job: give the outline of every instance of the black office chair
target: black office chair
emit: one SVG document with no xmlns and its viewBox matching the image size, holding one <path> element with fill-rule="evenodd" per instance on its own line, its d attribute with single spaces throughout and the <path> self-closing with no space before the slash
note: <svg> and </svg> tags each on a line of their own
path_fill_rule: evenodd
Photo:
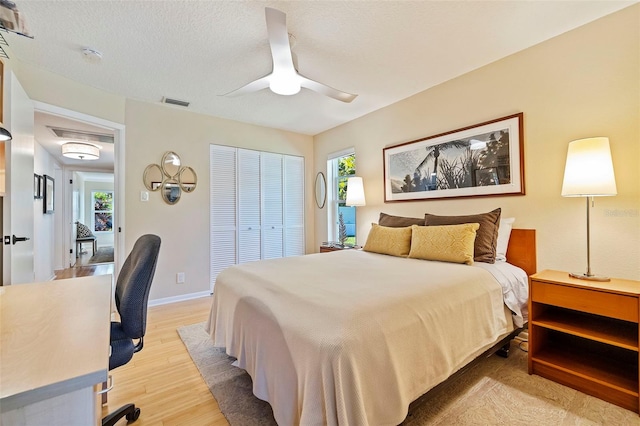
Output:
<svg viewBox="0 0 640 426">
<path fill-rule="evenodd" d="M 161 239 L 155 235 L 148 234 L 140 237 L 136 242 L 125 262 L 118 277 L 115 292 L 115 301 L 121 322 L 111 322 L 111 331 L 110 338 L 111 352 L 109 360 L 109 371 L 125 364 L 132 358 L 134 353 L 140 351 L 143 347 L 143 339 L 146 328 L 147 304 L 149 293 L 155 270 L 160 247 Z M 122 418 L 126 416 L 128 423 L 134 422 L 140 416 L 140 409 L 133 404 L 127 404 L 102 419 L 102 426 L 112 426 Z M 133 343 L 135 338 L 138 343 Z"/>
</svg>

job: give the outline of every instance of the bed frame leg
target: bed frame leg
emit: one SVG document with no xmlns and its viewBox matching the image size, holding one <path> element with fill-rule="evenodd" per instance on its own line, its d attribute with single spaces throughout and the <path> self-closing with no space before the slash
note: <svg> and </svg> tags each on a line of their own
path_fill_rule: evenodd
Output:
<svg viewBox="0 0 640 426">
<path fill-rule="evenodd" d="M 501 357 L 506 358 L 509 356 L 510 346 L 510 341 L 506 343 L 506 344 L 496 351 L 496 354 Z"/>
</svg>

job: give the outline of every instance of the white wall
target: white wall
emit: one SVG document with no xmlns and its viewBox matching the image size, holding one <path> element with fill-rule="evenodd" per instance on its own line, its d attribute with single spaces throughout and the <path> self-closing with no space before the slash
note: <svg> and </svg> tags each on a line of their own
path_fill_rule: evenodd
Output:
<svg viewBox="0 0 640 426">
<path fill-rule="evenodd" d="M 516 217 L 515 227 L 537 229 L 538 269 L 553 269 L 586 272 L 586 210 L 584 198 L 562 198 L 560 194 L 568 143 L 575 139 L 607 135 L 610 139 L 618 190 L 617 197 L 599 197 L 592 212 L 592 268 L 594 273 L 638 280 L 640 276 L 640 27 L 640 5 L 636 5 L 447 82 L 315 137 L 315 173 L 326 169 L 327 154 L 351 146 L 355 146 L 358 175 L 364 178 L 367 206 L 357 208 L 358 236 L 361 243 L 365 243 L 371 221 L 376 223 L 380 212 L 421 218 L 427 212 L 438 214 L 460 214 L 485 212 L 501 206 L 504 217 Z M 526 196 L 519 196 L 392 203 L 384 204 L 382 148 L 509 115 L 524 112 L 524 148 Z M 315 246 L 327 238 L 327 209 L 316 209 Z"/>
<path fill-rule="evenodd" d="M 39 281 L 52 280 L 55 276 L 54 271 L 56 262 L 54 257 L 55 251 L 54 241 L 55 223 L 55 215 L 60 215 L 62 211 L 61 206 L 54 204 L 54 214 L 43 214 L 43 199 L 34 199 L 33 207 L 34 211 L 34 266 L 35 280 Z M 34 173 L 40 175 L 46 175 L 54 177 L 56 168 L 61 168 L 57 161 L 36 141 L 34 155 Z M 60 182 L 55 181 L 55 191 L 59 192 Z"/>
</svg>

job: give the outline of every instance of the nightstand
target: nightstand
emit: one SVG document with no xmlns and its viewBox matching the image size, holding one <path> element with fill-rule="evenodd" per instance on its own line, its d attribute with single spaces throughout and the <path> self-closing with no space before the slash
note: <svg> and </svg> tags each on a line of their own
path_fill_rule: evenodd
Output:
<svg viewBox="0 0 640 426">
<path fill-rule="evenodd" d="M 530 276 L 528 374 L 536 374 L 633 411 L 639 412 L 639 349 L 640 281 L 613 279 L 609 282 L 595 282 L 572 278 L 566 272 L 547 270 Z"/>
<path fill-rule="evenodd" d="M 320 248 L 320 253 L 324 253 L 334 251 L 344 250 L 351 249 L 358 249 L 362 247 L 358 246 L 339 246 L 325 245 L 321 245 Z"/>
</svg>

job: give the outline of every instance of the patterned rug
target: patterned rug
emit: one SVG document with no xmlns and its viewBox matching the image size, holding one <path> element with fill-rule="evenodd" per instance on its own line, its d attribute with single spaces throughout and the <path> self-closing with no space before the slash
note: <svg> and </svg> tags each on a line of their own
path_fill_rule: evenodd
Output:
<svg viewBox="0 0 640 426">
<path fill-rule="evenodd" d="M 114 247 L 100 247 L 95 254 L 89 259 L 88 264 L 109 263 L 114 263 Z"/>
<path fill-rule="evenodd" d="M 430 425 L 520 425 L 525 426 L 534 425 L 640 425 L 637 414 L 527 372 L 527 354 L 519 349 L 514 341 L 509 359 L 491 356 L 474 365 L 465 373 L 432 390 L 409 407 L 409 413 L 402 426 Z M 252 426 L 275 425 L 270 405 L 252 395 L 251 379 L 245 371 L 230 365 L 234 360 L 219 349 L 215 348 L 204 329 L 204 322 L 178 328 L 178 332 L 195 364 L 231 426 Z"/>
</svg>

